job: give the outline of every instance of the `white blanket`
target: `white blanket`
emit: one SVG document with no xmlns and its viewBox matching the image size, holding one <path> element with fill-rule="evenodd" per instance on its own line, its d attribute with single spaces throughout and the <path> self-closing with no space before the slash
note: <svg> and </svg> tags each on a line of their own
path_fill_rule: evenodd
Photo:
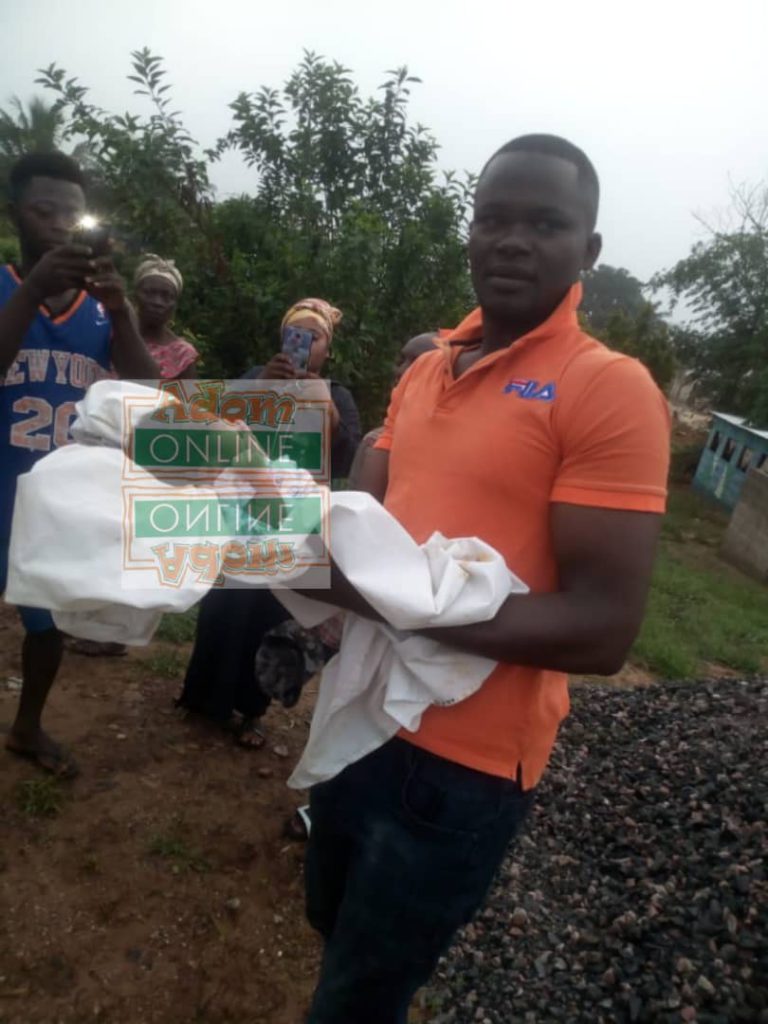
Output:
<svg viewBox="0 0 768 1024">
<path fill-rule="evenodd" d="M 323 671 L 308 743 L 288 785 L 302 789 L 326 780 L 383 744 L 401 729 L 417 731 L 424 711 L 432 704 L 453 704 L 473 695 L 495 667 L 495 661 L 458 651 L 411 632 L 432 627 L 459 626 L 492 619 L 510 593 L 526 593 L 529 588 L 508 569 L 501 555 L 479 539 L 448 540 L 438 533 L 419 546 L 387 511 L 367 494 L 346 491 L 333 496 L 331 518 L 332 552 L 335 563 L 386 621 L 386 625 L 347 613 L 340 650 Z M 294 617 L 306 628 L 317 625 L 338 611 L 335 606 L 284 590 L 275 592 Z"/>
<path fill-rule="evenodd" d="M 340 652 L 325 668 L 306 750 L 288 784 L 301 789 L 330 778 L 383 743 L 402 728 L 415 731 L 429 705 L 456 703 L 474 694 L 496 665 L 489 659 L 456 651 L 412 632 L 433 627 L 460 626 L 493 618 L 509 593 L 526 593 L 527 586 L 509 571 L 501 554 L 477 538 L 448 540 L 437 532 L 422 546 L 371 496 L 358 492 L 341 492 L 330 496 L 331 556 L 348 579 L 385 620 L 386 626 L 351 614 L 346 617 Z M 123 392 L 136 386 L 106 381 L 91 387 L 73 431 L 79 442 L 52 452 L 19 479 L 11 540 L 6 598 L 13 603 L 51 609 L 58 627 L 71 634 L 99 641 L 148 644 L 164 612 L 184 612 L 205 595 L 211 584 L 185 577 L 177 586 L 128 587 L 125 583 L 125 507 L 123 488 L 126 466 L 120 421 Z M 333 605 L 294 593 L 283 586 L 274 591 L 291 613 L 306 628 L 320 624 L 339 610 Z M 193 482 L 182 488 L 155 479 L 153 489 L 200 494 Z"/>
<path fill-rule="evenodd" d="M 242 483 L 232 469 L 221 470 L 215 483 L 171 483 L 142 470 L 128 458 L 122 447 L 129 437 L 124 421 L 127 399 L 152 409 L 157 400 L 157 391 L 134 383 L 108 380 L 94 384 L 77 406 L 78 415 L 72 427 L 73 443 L 50 452 L 18 480 L 9 553 L 9 568 L 5 597 L 10 603 L 50 609 L 57 627 L 71 635 L 92 640 L 137 645 L 149 644 L 164 612 L 185 612 L 200 600 L 213 584 L 187 574 L 179 585 L 160 585 L 152 549 L 158 539 L 132 539 L 130 562 L 126 560 L 127 492 L 140 496 L 145 486 L 156 500 L 242 492 Z M 283 494 L 302 489 L 300 475 L 294 473 Z M 264 586 L 264 579 L 240 576 L 238 582 Z M 218 537 L 220 544 L 243 538 Z"/>
</svg>

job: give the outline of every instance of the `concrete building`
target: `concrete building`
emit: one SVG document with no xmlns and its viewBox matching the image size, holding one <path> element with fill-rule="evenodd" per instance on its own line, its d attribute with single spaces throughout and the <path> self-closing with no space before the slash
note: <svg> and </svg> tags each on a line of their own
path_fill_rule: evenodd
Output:
<svg viewBox="0 0 768 1024">
<path fill-rule="evenodd" d="M 726 535 L 723 548 L 723 555 L 741 570 L 763 582 L 768 583 L 768 472 L 750 470 L 747 474 L 740 498 L 731 518 Z"/>
<path fill-rule="evenodd" d="M 768 473 L 768 431 L 757 430 L 747 426 L 741 417 L 720 413 L 713 413 L 709 435 L 695 474 L 693 485 L 696 489 L 712 497 L 729 509 L 734 509 L 738 502 L 749 470 L 761 470 Z"/>
</svg>

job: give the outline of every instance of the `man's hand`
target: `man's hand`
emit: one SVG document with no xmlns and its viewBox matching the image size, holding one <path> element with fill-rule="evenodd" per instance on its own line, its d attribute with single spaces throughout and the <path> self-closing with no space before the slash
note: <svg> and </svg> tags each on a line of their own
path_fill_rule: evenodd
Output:
<svg viewBox="0 0 768 1024">
<path fill-rule="evenodd" d="M 296 379 L 298 375 L 291 359 L 285 352 L 279 352 L 273 356 L 260 373 L 259 379 L 266 380 L 285 380 Z"/>
<path fill-rule="evenodd" d="M 111 313 L 120 312 L 126 309 L 127 301 L 124 281 L 117 271 L 111 257 L 106 256 L 93 261 L 94 269 L 86 279 L 86 288 L 90 295 L 99 302 Z"/>
<path fill-rule="evenodd" d="M 80 289 L 84 286 L 86 279 L 96 271 L 96 262 L 92 258 L 91 248 L 73 244 L 54 248 L 45 253 L 32 269 L 23 282 L 23 286 L 29 290 L 38 304 L 49 297 L 56 296 L 75 288 Z"/>
</svg>

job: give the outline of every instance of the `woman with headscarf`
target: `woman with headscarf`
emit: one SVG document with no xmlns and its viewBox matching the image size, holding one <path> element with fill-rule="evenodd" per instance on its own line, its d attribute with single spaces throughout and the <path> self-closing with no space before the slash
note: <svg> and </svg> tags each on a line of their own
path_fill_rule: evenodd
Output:
<svg viewBox="0 0 768 1024">
<path fill-rule="evenodd" d="M 185 339 L 177 336 L 169 327 L 183 286 L 183 277 L 173 261 L 164 259 L 154 254 L 147 254 L 142 257 L 134 275 L 134 295 L 140 331 L 147 348 L 158 367 L 163 380 L 196 378 L 195 364 L 200 357 L 195 347 Z M 90 656 L 119 656 L 126 654 L 126 646 L 122 644 L 89 640 L 81 638 L 67 638 L 67 648 L 77 653 Z"/>
<path fill-rule="evenodd" d="M 134 277 L 134 291 L 141 334 L 150 353 L 160 369 L 161 380 L 193 379 L 197 376 L 195 367 L 200 355 L 192 344 L 172 331 L 169 324 L 174 315 L 183 286 L 183 278 L 173 260 L 166 260 L 154 254 L 146 254 L 137 267 Z"/>
<path fill-rule="evenodd" d="M 255 669 L 256 657 L 265 634 L 288 619 L 289 615 L 268 589 L 225 587 L 209 592 L 200 604 L 194 648 L 177 705 L 234 729 L 238 744 L 254 750 L 264 745 L 265 738 L 259 722 L 272 700 L 264 682 L 260 687 Z M 334 330 L 341 318 L 341 312 L 322 299 L 307 298 L 290 307 L 281 326 L 296 326 L 311 331 L 313 335 L 307 370 L 298 372 L 288 356 L 279 350 L 265 366 L 254 366 L 242 379 L 287 380 L 302 377 L 319 377 L 329 357 Z M 331 480 L 347 478 L 361 434 L 358 411 L 351 393 L 336 381 L 330 380 L 331 416 Z M 295 688 L 278 686 L 273 688 L 273 694 L 291 692 L 295 697 Z M 236 726 L 233 722 L 234 712 L 240 716 Z"/>
</svg>

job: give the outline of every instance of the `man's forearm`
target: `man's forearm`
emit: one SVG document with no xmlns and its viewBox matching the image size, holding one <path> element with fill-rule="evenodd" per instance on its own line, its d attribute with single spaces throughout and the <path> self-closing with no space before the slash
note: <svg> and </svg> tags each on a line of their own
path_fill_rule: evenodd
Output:
<svg viewBox="0 0 768 1024">
<path fill-rule="evenodd" d="M 382 617 L 354 587 L 334 563 L 331 563 L 331 583 L 329 589 L 295 589 L 294 592 L 306 597 L 332 604 L 346 611 L 350 611 L 363 617 L 380 622 L 386 621 Z"/>
<path fill-rule="evenodd" d="M 40 301 L 25 281 L 15 291 L 9 300 L 0 311 L 0 375 L 4 375 L 13 363 L 23 343 L 24 335 L 34 320 Z"/>
<path fill-rule="evenodd" d="M 113 327 L 112 360 L 115 369 L 120 377 L 135 380 L 153 380 L 159 377 L 158 367 L 152 358 L 140 333 L 134 317 L 128 306 L 123 309 L 109 312 Z"/>
<path fill-rule="evenodd" d="M 492 620 L 459 627 L 447 627 L 418 630 L 419 634 L 467 653 L 476 654 L 497 661 L 559 671 L 578 673 L 611 674 L 619 670 L 633 641 L 641 612 L 624 608 L 614 600 L 604 600 L 581 593 L 559 593 L 510 595 Z M 297 592 L 332 604 L 374 621 L 384 621 L 334 564 L 331 573 L 331 587 L 328 591 L 308 590 Z"/>
<path fill-rule="evenodd" d="M 510 595 L 492 620 L 465 626 L 421 630 L 420 634 L 467 653 L 477 654 L 497 661 L 559 671 L 610 675 L 619 670 L 635 637 L 636 623 L 641 617 L 615 601 L 583 593 L 557 593 Z"/>
</svg>

